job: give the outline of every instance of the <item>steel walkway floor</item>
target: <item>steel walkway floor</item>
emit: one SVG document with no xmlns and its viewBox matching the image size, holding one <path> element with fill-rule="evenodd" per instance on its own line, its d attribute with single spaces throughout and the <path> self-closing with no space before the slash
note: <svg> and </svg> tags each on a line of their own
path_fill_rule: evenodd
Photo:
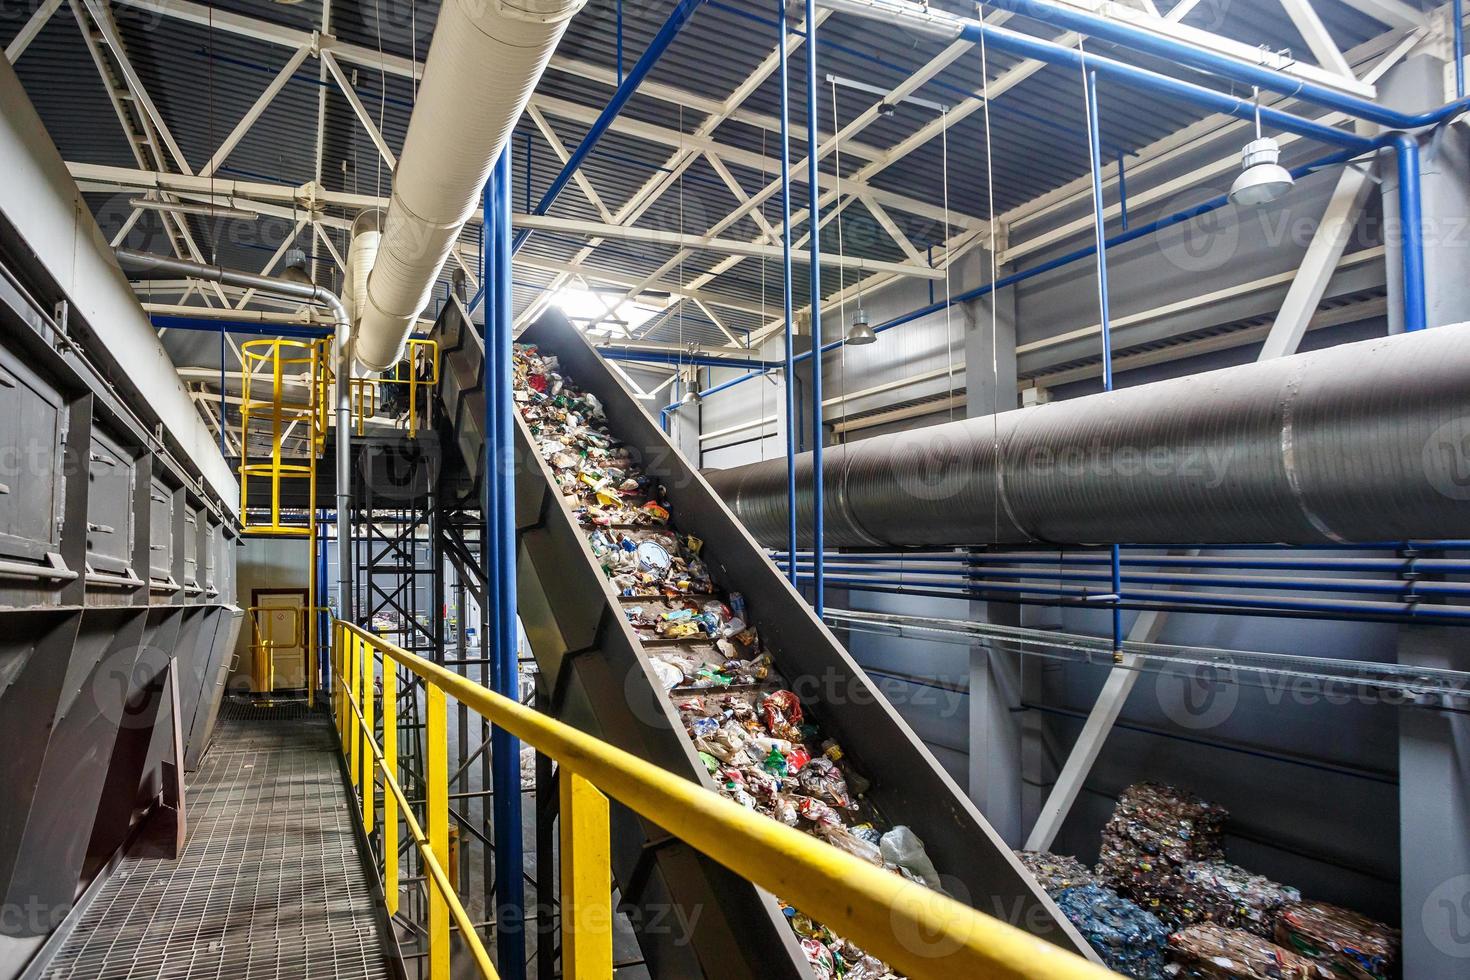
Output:
<svg viewBox="0 0 1470 980">
<path fill-rule="evenodd" d="M 187 787 L 188 843 L 179 861 L 150 856 L 127 856 L 94 899 L 44 974 L 48 980 L 112 980 L 116 978 L 240 978 L 246 980 L 317 978 L 387 978 L 393 974 L 381 944 L 374 896 L 359 856 L 348 798 L 341 779 L 329 721 L 322 715 L 289 708 L 260 709 L 226 703 L 213 745 Z"/>
</svg>

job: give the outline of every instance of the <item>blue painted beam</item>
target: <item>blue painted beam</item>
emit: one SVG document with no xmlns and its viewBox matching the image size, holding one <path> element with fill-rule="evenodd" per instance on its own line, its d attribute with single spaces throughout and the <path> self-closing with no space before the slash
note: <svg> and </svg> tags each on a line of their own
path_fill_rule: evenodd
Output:
<svg viewBox="0 0 1470 980">
<path fill-rule="evenodd" d="M 645 78 L 705 0 L 681 0 L 638 60 L 623 79 L 606 106 L 573 152 L 532 213 L 539 215 L 546 214 L 559 195 L 571 181 L 572 177 L 607 131 Z M 529 237 L 530 229 L 522 229 L 513 239 L 511 254 L 516 254 Z"/>
</svg>

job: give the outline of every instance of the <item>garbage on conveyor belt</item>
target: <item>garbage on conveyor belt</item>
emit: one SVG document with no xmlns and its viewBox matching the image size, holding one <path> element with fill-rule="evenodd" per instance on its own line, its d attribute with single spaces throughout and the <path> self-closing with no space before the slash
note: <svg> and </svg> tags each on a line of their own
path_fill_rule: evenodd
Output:
<svg viewBox="0 0 1470 980">
<path fill-rule="evenodd" d="M 1137 980 L 1164 980 L 1166 942 L 1169 932 L 1157 918 L 1133 902 L 1096 883 L 1086 883 L 1061 890 L 1055 897 L 1059 907 L 1111 970 Z"/>
<path fill-rule="evenodd" d="M 1169 910 L 1181 922 L 1211 922 L 1231 928 L 1245 929 L 1267 938 L 1273 937 L 1277 919 L 1282 909 L 1302 899 L 1299 891 L 1225 861 L 1187 863 L 1180 868 L 1181 886 L 1170 898 L 1172 906 Z"/>
<path fill-rule="evenodd" d="M 1325 903 L 1309 902 L 1291 906 L 1283 910 L 1276 921 L 1275 940 L 1277 944 L 1328 966 L 1335 977 L 1351 980 L 1385 980 L 1396 972 L 1395 965 L 1399 955 L 1400 935 L 1398 930 L 1349 910 Z"/>
<path fill-rule="evenodd" d="M 1229 814 L 1225 809 L 1177 788 L 1146 781 L 1129 787 L 1121 796 L 1103 833 L 1098 871 L 1098 879 L 1155 914 L 1171 929 L 1199 920 L 1186 912 L 1194 906 L 1193 888 L 1180 872 L 1185 864 L 1223 860 L 1223 825 Z"/>
<path fill-rule="evenodd" d="M 753 625 L 742 593 L 719 594 L 709 574 L 702 539 L 678 531 L 676 514 L 663 487 L 643 473 L 630 452 L 608 429 L 601 405 L 560 374 L 558 360 L 524 344 L 515 346 L 516 404 L 558 488 L 571 506 L 591 550 L 622 600 L 625 619 L 644 647 L 653 677 L 674 703 L 705 768 L 726 798 L 826 841 L 863 860 L 937 889 L 940 879 L 919 838 L 905 827 L 891 827 L 864 797 L 871 784 L 834 738 L 825 735 L 799 698 L 779 676 Z M 896 980 L 885 964 L 792 909 L 784 909 L 818 980 Z"/>
<path fill-rule="evenodd" d="M 1097 882 L 1094 873 L 1074 857 L 1045 851 L 1016 850 L 1015 855 L 1053 900 L 1064 890 Z"/>
<path fill-rule="evenodd" d="M 1187 928 L 1168 936 L 1168 948 L 1173 961 L 1168 969 L 1171 975 L 1188 980 L 1215 980 L 1220 977 L 1235 980 L 1328 980 L 1332 976 L 1324 968 L 1263 938 L 1243 930 L 1230 929 L 1213 924 L 1202 924 Z"/>
</svg>

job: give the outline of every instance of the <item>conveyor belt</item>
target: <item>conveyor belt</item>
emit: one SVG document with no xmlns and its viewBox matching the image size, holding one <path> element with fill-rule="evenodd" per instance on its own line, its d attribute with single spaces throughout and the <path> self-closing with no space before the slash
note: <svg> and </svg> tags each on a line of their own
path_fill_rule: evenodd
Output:
<svg viewBox="0 0 1470 980">
<path fill-rule="evenodd" d="M 301 980 L 305 978 L 388 978 L 394 975 L 381 943 L 373 891 L 359 856 L 353 825 L 354 809 L 343 786 L 330 724 L 325 715 L 227 704 L 214 745 L 189 783 L 186 798 L 189 838 L 181 860 L 131 852 L 102 887 L 44 973 L 46 980 L 118 980 L 122 978 L 248 978 L 252 980 Z"/>
<path fill-rule="evenodd" d="M 602 403 L 612 434 L 632 449 L 644 473 L 665 486 L 678 531 L 699 536 L 716 586 L 745 595 L 748 622 L 757 628 L 782 677 L 810 682 L 810 705 L 856 766 L 874 783 L 867 796 L 879 811 L 917 832 L 953 895 L 1064 947 L 1096 957 L 1014 858 L 1012 853 L 759 547 L 568 320 L 553 311 L 518 338 L 558 357 L 563 374 Z M 714 789 L 622 606 L 524 423 L 517 418 L 515 451 L 518 599 L 523 625 L 551 696 L 550 711 L 560 719 Z M 614 806 L 612 851 L 614 875 L 654 977 L 811 977 L 811 972 L 774 897 L 694 852 L 652 823 Z M 432 333 L 440 344 L 440 413 L 472 478 L 484 470 L 483 342 L 458 300 L 449 302 Z M 688 929 L 669 929 L 670 922 L 689 923 Z"/>
</svg>

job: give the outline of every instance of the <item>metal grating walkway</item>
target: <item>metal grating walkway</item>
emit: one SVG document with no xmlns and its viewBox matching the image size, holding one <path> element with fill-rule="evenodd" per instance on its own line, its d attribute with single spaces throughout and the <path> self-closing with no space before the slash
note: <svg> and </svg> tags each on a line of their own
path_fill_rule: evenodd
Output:
<svg viewBox="0 0 1470 980">
<path fill-rule="evenodd" d="M 326 717 L 288 708 L 260 709 L 226 704 L 211 750 L 188 784 L 189 839 L 181 860 L 129 855 L 104 886 L 43 975 L 50 980 L 137 978 L 226 978 L 246 980 L 317 978 L 389 978 L 392 972 L 381 945 L 375 901 L 354 837 L 351 809 L 333 749 L 333 735 Z"/>
</svg>

